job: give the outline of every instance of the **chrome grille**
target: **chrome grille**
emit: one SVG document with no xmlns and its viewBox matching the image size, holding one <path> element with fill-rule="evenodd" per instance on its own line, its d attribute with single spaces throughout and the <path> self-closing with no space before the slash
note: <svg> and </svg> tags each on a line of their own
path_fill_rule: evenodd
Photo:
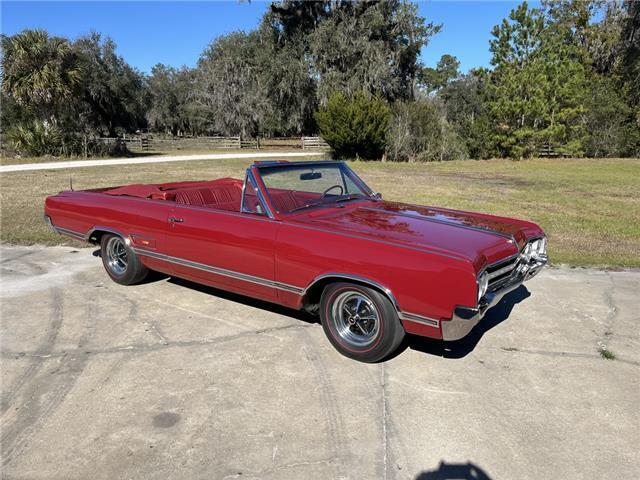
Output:
<svg viewBox="0 0 640 480">
<path fill-rule="evenodd" d="M 519 253 L 513 256 L 495 263 L 486 267 L 486 271 L 489 276 L 489 282 L 488 291 L 496 290 L 509 281 L 515 273 L 521 258 Z"/>
</svg>

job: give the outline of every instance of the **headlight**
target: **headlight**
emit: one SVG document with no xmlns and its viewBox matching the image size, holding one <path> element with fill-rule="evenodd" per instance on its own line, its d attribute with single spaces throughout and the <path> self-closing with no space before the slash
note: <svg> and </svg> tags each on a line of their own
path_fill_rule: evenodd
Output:
<svg viewBox="0 0 640 480">
<path fill-rule="evenodd" d="M 489 278 L 487 273 L 485 272 L 480 275 L 477 281 L 478 287 L 478 303 L 485 294 L 487 290 Z"/>
<path fill-rule="evenodd" d="M 546 259 L 547 253 L 547 240 L 545 236 L 541 238 L 536 240 L 529 243 L 525 248 L 523 252 L 523 257 L 526 262 L 530 262 L 532 260 L 539 260 Z"/>
<path fill-rule="evenodd" d="M 539 257 L 546 257 L 547 253 L 547 240 L 545 236 L 537 241 L 536 256 Z"/>
</svg>

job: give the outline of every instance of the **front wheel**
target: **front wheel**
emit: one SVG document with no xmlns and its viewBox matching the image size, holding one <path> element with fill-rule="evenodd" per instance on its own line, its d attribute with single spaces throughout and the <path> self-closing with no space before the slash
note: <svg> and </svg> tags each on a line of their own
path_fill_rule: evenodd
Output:
<svg viewBox="0 0 640 480">
<path fill-rule="evenodd" d="M 104 234 L 101 240 L 101 255 L 104 267 L 109 276 L 117 283 L 124 285 L 129 285 L 137 283 L 143 280 L 148 275 L 148 269 L 142 264 L 137 256 L 121 236 L 110 234 Z"/>
<path fill-rule="evenodd" d="M 395 308 L 387 297 L 378 291 L 361 285 L 343 282 L 329 285 L 322 293 L 320 308 L 320 314 L 323 328 L 328 338 L 337 350 L 345 356 L 364 362 L 377 362 L 387 357 L 397 349 L 404 337 L 404 330 L 399 319 Z"/>
</svg>

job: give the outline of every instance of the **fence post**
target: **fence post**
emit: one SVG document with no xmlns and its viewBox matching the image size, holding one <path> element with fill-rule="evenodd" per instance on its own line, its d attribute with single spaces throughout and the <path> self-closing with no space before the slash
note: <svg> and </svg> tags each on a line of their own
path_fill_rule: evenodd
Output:
<svg viewBox="0 0 640 480">
<path fill-rule="evenodd" d="M 303 136 L 301 138 L 301 142 L 302 148 L 304 151 L 305 147 L 305 137 Z"/>
</svg>

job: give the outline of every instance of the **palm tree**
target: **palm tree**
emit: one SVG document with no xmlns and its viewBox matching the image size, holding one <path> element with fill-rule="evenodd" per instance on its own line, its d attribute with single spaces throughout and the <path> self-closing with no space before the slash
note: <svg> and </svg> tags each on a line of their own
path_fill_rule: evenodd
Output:
<svg viewBox="0 0 640 480">
<path fill-rule="evenodd" d="M 2 50 L 2 91 L 23 106 L 33 109 L 41 121 L 55 124 L 57 107 L 73 95 L 81 81 L 83 72 L 76 54 L 67 40 L 59 37 L 50 37 L 45 30 L 25 30 L 13 36 L 1 36 Z"/>
</svg>

